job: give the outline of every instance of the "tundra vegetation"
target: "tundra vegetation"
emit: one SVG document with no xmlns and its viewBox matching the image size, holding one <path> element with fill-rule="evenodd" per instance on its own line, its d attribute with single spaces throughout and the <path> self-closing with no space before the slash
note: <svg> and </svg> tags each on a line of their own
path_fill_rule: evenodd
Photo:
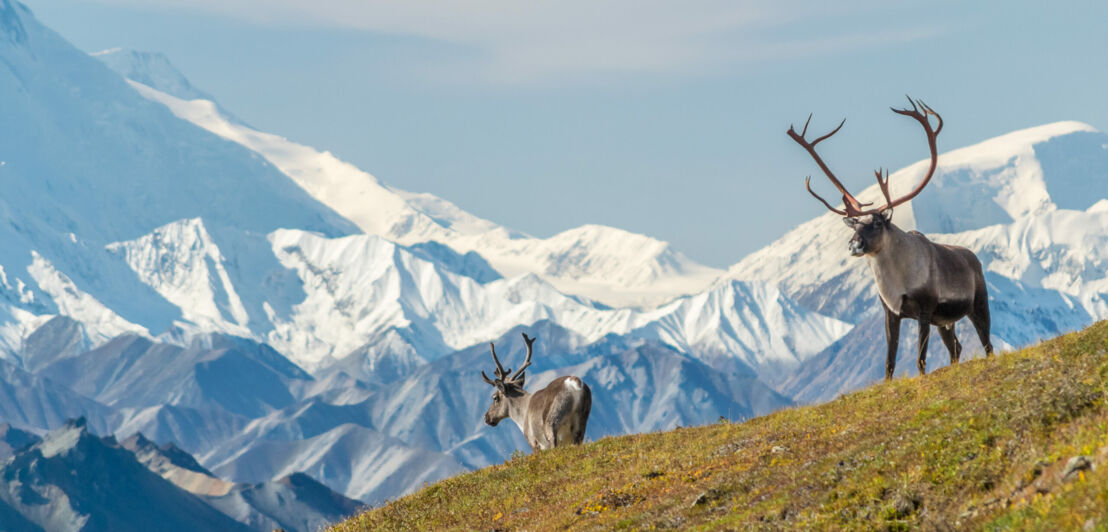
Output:
<svg viewBox="0 0 1108 532">
<path fill-rule="evenodd" d="M 1063 530 L 1108 530 L 1108 321 L 1004 356 L 974 359 L 921 376 L 882 383 L 821 405 L 789 409 L 739 424 L 726 422 L 659 433 L 622 436 L 515 457 L 500 465 L 451 478 L 335 525 L 333 531 L 390 530 L 723 529 L 906 530 L 910 529 Z"/>
</svg>

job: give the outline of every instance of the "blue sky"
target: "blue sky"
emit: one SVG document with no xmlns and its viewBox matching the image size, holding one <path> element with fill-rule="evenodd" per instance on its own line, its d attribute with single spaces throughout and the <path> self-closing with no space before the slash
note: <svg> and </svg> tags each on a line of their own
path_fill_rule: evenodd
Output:
<svg viewBox="0 0 1108 532">
<path fill-rule="evenodd" d="M 803 177 L 819 170 L 783 132 L 814 111 L 813 130 L 827 130 L 847 116 L 847 126 L 820 151 L 852 190 L 869 185 L 875 166 L 898 168 L 927 156 L 919 126 L 887 110 L 904 104 L 904 93 L 926 100 L 946 118 L 939 149 L 958 148 L 1012 130 L 1060 120 L 1077 120 L 1108 129 L 1107 6 L 1097 2 L 918 2 L 602 1 L 520 2 L 508 0 L 439 1 L 265 0 L 25 0 L 39 18 L 86 52 L 119 46 L 166 53 L 193 83 L 253 126 L 332 152 L 397 187 L 437 194 L 484 218 L 542 237 L 588 222 L 610 225 L 668 240 L 695 260 L 723 268 L 824 209 L 803 191 Z"/>
</svg>

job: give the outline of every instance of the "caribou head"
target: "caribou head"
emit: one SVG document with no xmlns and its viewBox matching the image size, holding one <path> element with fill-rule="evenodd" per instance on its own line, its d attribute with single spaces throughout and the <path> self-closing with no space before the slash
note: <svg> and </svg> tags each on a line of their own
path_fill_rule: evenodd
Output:
<svg viewBox="0 0 1108 532">
<path fill-rule="evenodd" d="M 878 253 L 885 245 L 888 233 L 886 229 L 891 222 L 891 212 L 872 215 L 866 218 L 843 218 L 844 223 L 854 231 L 854 236 L 849 240 L 848 249 L 852 256 L 860 257 L 865 255 Z"/>
<path fill-rule="evenodd" d="M 529 337 L 523 332 L 523 337 L 526 344 L 526 359 L 523 365 L 515 373 L 510 375 L 512 369 L 505 370 L 497 356 L 494 343 L 490 343 L 490 348 L 496 367 L 493 372 L 497 379 L 490 379 L 483 370 L 481 374 L 484 381 L 495 388 L 492 398 L 492 403 L 484 417 L 485 422 L 489 425 L 494 427 L 501 421 L 511 415 L 511 406 L 521 398 L 527 395 L 524 389 L 526 368 L 530 366 L 535 338 Z"/>
</svg>

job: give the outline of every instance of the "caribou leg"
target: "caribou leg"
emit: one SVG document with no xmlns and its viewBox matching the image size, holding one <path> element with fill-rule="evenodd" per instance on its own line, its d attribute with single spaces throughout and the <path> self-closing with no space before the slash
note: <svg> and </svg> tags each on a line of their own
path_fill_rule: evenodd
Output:
<svg viewBox="0 0 1108 532">
<path fill-rule="evenodd" d="M 986 357 L 992 354 L 993 348 L 990 338 L 990 317 L 987 296 L 982 289 L 975 297 L 974 307 L 969 317 L 976 330 L 980 341 L 986 352 Z"/>
<path fill-rule="evenodd" d="M 943 342 L 947 348 L 950 354 L 951 365 L 957 364 L 960 360 L 960 354 L 962 350 L 962 347 L 956 337 L 954 324 L 944 327 L 939 327 L 938 331 Z"/>
<path fill-rule="evenodd" d="M 580 421 L 576 428 L 573 438 L 575 444 L 581 444 L 584 440 L 587 424 L 588 415 L 586 414 Z M 591 411 L 591 391 L 586 393 L 584 398 L 583 411 L 587 413 Z"/>
<path fill-rule="evenodd" d="M 887 342 L 887 353 L 885 379 L 887 381 L 892 380 L 895 368 L 898 346 L 901 317 L 897 314 L 893 312 L 883 303 L 886 315 L 885 323 L 885 327 Z"/>
<path fill-rule="evenodd" d="M 926 374 L 926 353 L 928 345 L 931 325 L 930 319 L 931 317 L 930 312 L 926 312 L 921 309 L 920 316 L 918 320 L 919 326 L 919 339 L 917 363 L 917 367 L 921 376 Z"/>
</svg>

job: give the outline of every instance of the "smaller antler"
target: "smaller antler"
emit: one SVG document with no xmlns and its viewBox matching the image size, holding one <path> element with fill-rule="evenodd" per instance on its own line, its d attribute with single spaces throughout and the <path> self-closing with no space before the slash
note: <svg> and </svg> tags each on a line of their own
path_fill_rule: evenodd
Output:
<svg viewBox="0 0 1108 532">
<path fill-rule="evenodd" d="M 533 344 L 537 337 L 528 337 L 525 333 L 521 333 L 526 343 L 527 351 L 526 358 L 524 363 L 509 380 L 518 380 L 523 374 L 527 367 L 531 366 L 531 361 L 533 350 Z"/>
<path fill-rule="evenodd" d="M 497 367 L 493 373 L 497 376 L 496 381 L 504 381 L 506 376 L 510 373 L 511 369 L 505 370 L 498 358 L 495 351 L 495 347 L 494 343 L 490 342 L 490 349 Z M 487 377 L 487 376 L 482 370 L 482 378 L 488 383 L 495 386 L 495 381 Z"/>
<path fill-rule="evenodd" d="M 816 151 L 816 145 L 837 133 L 845 123 L 845 118 L 838 126 L 828 133 L 810 142 L 806 140 L 806 133 L 812 117 L 811 113 L 804 125 L 799 135 L 791 124 L 786 134 L 805 149 L 832 183 L 842 195 L 844 206 L 844 210 L 837 209 L 813 191 L 810 185 L 810 176 L 806 180 L 806 187 L 809 193 L 831 210 L 843 216 L 852 217 L 859 215 L 862 208 L 871 204 L 860 202 L 850 193 L 846 189 L 822 159 Z"/>
</svg>

